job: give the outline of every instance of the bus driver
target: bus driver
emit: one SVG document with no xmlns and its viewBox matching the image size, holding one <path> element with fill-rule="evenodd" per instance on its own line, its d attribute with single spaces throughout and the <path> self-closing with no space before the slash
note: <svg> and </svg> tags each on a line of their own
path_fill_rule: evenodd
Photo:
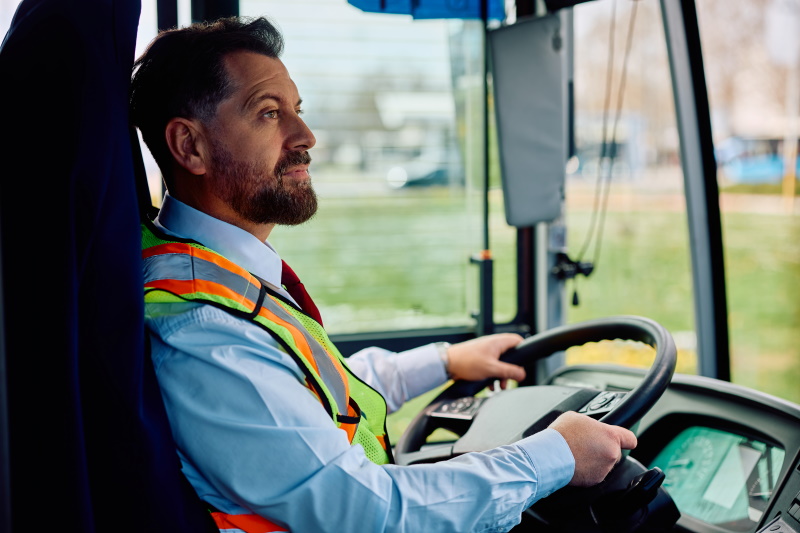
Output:
<svg viewBox="0 0 800 533">
<path fill-rule="evenodd" d="M 379 532 L 507 531 L 519 522 L 523 510 L 564 485 L 589 486 L 600 482 L 636 439 L 631 432 L 572 412 L 560 416 L 548 429 L 510 445 L 437 463 L 405 467 L 392 464 L 384 423 L 386 412 L 449 379 L 524 379 L 524 369 L 498 361 L 499 355 L 522 340 L 515 334 L 490 335 L 452 346 L 430 345 L 397 355 L 373 347 L 343 360 L 325 334 L 316 307 L 267 240 L 275 226 L 300 224 L 314 215 L 317 205 L 308 170 L 315 138 L 300 117 L 301 103 L 296 87 L 280 59 L 283 38 L 269 20 L 232 18 L 161 33 L 135 63 L 131 91 L 131 116 L 160 167 L 168 191 L 156 220 L 143 227 L 146 321 L 152 343 L 152 356 L 184 474 L 211 510 L 219 528 L 226 531 Z"/>
</svg>

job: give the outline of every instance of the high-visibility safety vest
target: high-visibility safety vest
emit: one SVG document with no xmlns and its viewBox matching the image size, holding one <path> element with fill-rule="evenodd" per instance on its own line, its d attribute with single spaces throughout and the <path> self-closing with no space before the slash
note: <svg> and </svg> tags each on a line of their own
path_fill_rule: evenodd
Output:
<svg viewBox="0 0 800 533">
<path fill-rule="evenodd" d="M 266 283 L 216 252 L 194 241 L 178 239 L 164 234 L 148 222 L 142 225 L 142 250 L 144 266 L 145 303 L 197 302 L 215 306 L 256 324 L 268 332 L 305 374 L 304 384 L 330 414 L 333 425 L 345 431 L 351 444 L 361 444 L 368 458 L 376 464 L 385 464 L 392 461 L 385 423 L 387 411 L 386 402 L 381 395 L 354 375 L 319 323 L 268 287 Z M 219 512 L 211 512 L 218 526 L 224 532 L 266 533 L 287 530 L 256 514 L 230 515 Z"/>
</svg>

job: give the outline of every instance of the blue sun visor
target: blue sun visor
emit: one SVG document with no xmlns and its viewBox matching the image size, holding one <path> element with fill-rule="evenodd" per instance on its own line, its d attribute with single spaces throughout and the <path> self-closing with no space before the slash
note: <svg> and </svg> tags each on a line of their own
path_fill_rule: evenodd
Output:
<svg viewBox="0 0 800 533">
<path fill-rule="evenodd" d="M 487 2 L 486 10 L 488 19 L 501 20 L 505 18 L 504 0 L 348 0 L 348 3 L 365 12 L 412 15 L 416 19 L 482 19 L 482 3 Z"/>
</svg>

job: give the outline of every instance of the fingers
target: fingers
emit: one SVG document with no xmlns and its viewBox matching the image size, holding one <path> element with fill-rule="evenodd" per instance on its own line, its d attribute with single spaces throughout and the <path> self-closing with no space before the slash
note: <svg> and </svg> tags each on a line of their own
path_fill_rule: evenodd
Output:
<svg viewBox="0 0 800 533">
<path fill-rule="evenodd" d="M 602 481 L 621 458 L 622 449 L 631 449 L 636 446 L 636 436 L 627 429 L 602 423 L 587 416 L 572 412 L 567 412 L 557 418 L 550 426 L 563 436 L 569 447 L 575 461 L 575 471 L 570 485 L 587 487 L 594 485 Z"/>
<path fill-rule="evenodd" d="M 507 363 L 500 361 L 495 361 L 491 370 L 495 377 L 503 380 L 512 379 L 516 381 L 524 381 L 526 374 L 524 368 L 516 365 Z"/>
<path fill-rule="evenodd" d="M 495 391 L 495 385 L 499 385 L 499 389 L 504 390 L 506 389 L 508 384 L 508 380 L 506 379 L 502 379 L 498 380 L 495 380 L 488 385 L 489 390 L 494 391 Z"/>
<path fill-rule="evenodd" d="M 484 339 L 488 339 L 495 343 L 498 350 L 496 355 L 499 357 L 503 353 L 519 344 L 523 339 L 520 335 L 512 333 L 500 333 L 484 337 Z"/>
<path fill-rule="evenodd" d="M 499 357 L 509 349 L 517 345 L 523 339 L 518 334 L 504 333 L 481 337 L 453 345 L 448 349 L 449 363 L 449 371 L 454 378 L 473 381 L 490 378 L 522 380 L 526 376 L 523 368 L 499 361 Z"/>
</svg>

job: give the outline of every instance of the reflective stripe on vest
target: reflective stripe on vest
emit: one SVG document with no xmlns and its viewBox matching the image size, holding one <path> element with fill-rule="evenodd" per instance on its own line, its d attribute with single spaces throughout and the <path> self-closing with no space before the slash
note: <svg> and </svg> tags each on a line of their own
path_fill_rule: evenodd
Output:
<svg viewBox="0 0 800 533">
<path fill-rule="evenodd" d="M 267 331 L 296 362 L 306 377 L 305 385 L 313 392 L 328 412 L 336 426 L 345 431 L 351 444 L 361 444 L 370 460 L 378 464 L 391 463 L 391 454 L 385 428 L 386 404 L 382 396 L 352 373 L 319 324 L 272 292 L 261 280 L 217 253 L 195 242 L 174 240 L 170 237 L 158 235 L 156 229 L 143 224 L 142 233 L 145 291 L 145 301 L 149 303 L 166 303 L 180 301 L 193 301 L 214 305 L 257 324 Z M 262 533 L 287 530 L 255 514 L 229 515 L 216 511 L 212 513 L 220 530 L 227 532 Z"/>
<path fill-rule="evenodd" d="M 221 533 L 262 533 L 285 532 L 288 530 L 264 518 L 254 514 L 240 515 L 232 515 L 219 512 L 212 512 L 211 514 L 217 527 Z"/>
<path fill-rule="evenodd" d="M 285 343 L 295 346 L 302 354 L 302 361 L 313 370 L 315 381 L 321 380 L 330 392 L 326 407 L 331 415 L 349 415 L 349 397 L 348 382 L 344 369 L 338 359 L 330 356 L 320 344 L 299 324 L 294 316 L 273 296 L 266 297 L 260 293 L 266 287 L 251 274 L 214 252 L 184 243 L 165 243 L 147 249 L 143 252 L 145 291 L 160 289 L 190 300 L 207 300 L 249 315 Z M 317 395 L 323 391 L 315 387 Z"/>
</svg>

